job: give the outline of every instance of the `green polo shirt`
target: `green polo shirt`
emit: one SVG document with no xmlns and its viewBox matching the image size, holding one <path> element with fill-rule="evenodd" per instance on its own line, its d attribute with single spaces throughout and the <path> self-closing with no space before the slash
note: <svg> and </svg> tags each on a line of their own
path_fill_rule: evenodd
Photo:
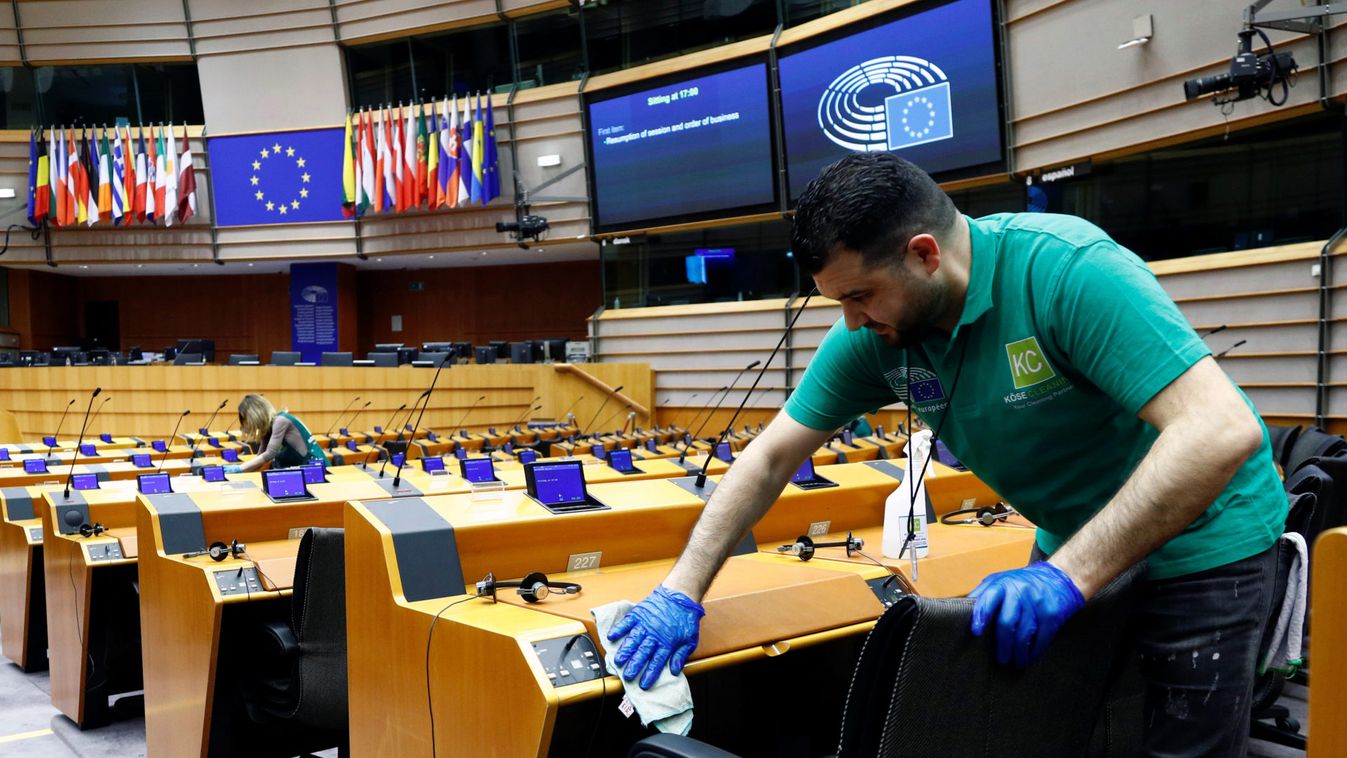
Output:
<svg viewBox="0 0 1347 758">
<path fill-rule="evenodd" d="M 797 422 L 818 430 L 836 429 L 864 411 L 906 399 L 910 382 L 913 410 L 933 429 L 942 424 L 940 437 L 960 460 L 1038 526 L 1037 544 L 1049 555 L 1112 499 L 1153 444 L 1159 431 L 1137 418 L 1138 410 L 1193 364 L 1210 353 L 1143 262 L 1092 224 L 1076 217 L 1047 214 L 1001 214 L 969 220 L 972 250 L 970 280 L 963 312 L 952 335 L 936 335 L 907 350 L 889 347 L 869 330 L 848 331 L 840 318 L 828 333 L 784 409 Z M 1271 546 L 1281 532 L 1288 506 L 1264 428 L 1263 444 L 1200 517 L 1148 558 L 1151 579 L 1186 575 L 1249 557 Z"/>
</svg>

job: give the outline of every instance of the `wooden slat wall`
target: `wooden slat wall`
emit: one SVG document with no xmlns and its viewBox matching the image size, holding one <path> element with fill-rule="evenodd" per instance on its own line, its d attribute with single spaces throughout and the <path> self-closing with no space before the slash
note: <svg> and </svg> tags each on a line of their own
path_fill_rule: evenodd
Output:
<svg viewBox="0 0 1347 758">
<path fill-rule="evenodd" d="M 1314 418 L 1317 358 L 1318 278 L 1313 273 L 1323 241 L 1272 248 L 1151 263 L 1157 278 L 1195 328 L 1203 330 L 1226 324 L 1228 328 L 1206 339 L 1215 354 L 1245 339 L 1245 343 L 1221 359 L 1222 368 L 1244 389 L 1264 417 L 1306 424 Z M 611 310 L 590 321 L 599 360 L 648 360 L 656 372 L 656 396 L 667 418 L 683 421 L 710 398 L 712 390 L 731 381 L 738 370 L 754 360 L 765 360 L 787 324 L 786 300 Z M 797 324 L 789 350 L 790 372 L 782 355 L 777 358 L 749 405 L 753 422 L 768 418 L 784 403 L 787 387 L 796 386 L 816 348 L 841 312 L 836 303 L 816 296 Z M 1330 384 L 1347 370 L 1347 330 L 1332 322 Z M 1330 392 L 1329 415 L 1336 425 L 1347 426 L 1347 389 Z M 1342 313 L 1347 305 L 1347 286 L 1334 287 L 1330 315 Z M 726 403 L 731 409 L 743 398 L 743 390 L 731 393 Z M 750 373 L 739 386 L 746 389 L 753 377 Z"/>
<path fill-rule="evenodd" d="M 295 411 L 316 434 L 326 430 L 355 395 L 373 402 L 356 425 L 362 428 L 385 424 L 393 410 L 405 402 L 409 406 L 428 385 L 434 372 L 406 367 L 395 369 L 301 367 L 155 366 L 30 368 L 0 371 L 0 406 L 16 414 L 25 439 L 34 440 L 53 432 L 70 398 L 82 398 L 76 405 L 84 404 L 92 387 L 99 386 L 109 400 L 90 432 L 160 438 L 171 432 L 177 414 L 186 408 L 192 411 L 181 427 L 187 431 L 201 426 L 223 398 L 231 402 L 211 428 L 236 427 L 237 401 L 247 392 L 262 392 L 278 407 Z M 599 410 L 603 397 L 589 385 L 549 365 L 454 366 L 443 371 L 422 424 L 443 429 L 457 423 L 480 395 L 487 395 L 466 420 L 467 426 L 504 426 L 525 413 L 533 397 L 542 395 L 543 408 L 532 417 L 540 420 L 559 416 L 581 396 L 585 399 L 574 406 L 577 419 L 584 424 Z M 612 387 L 626 385 L 622 393 L 649 407 L 653 384 L 648 364 L 589 364 L 580 368 Z M 63 427 L 63 437 L 77 433 L 79 417 L 73 408 Z M 609 402 L 603 417 L 621 408 Z"/>
</svg>

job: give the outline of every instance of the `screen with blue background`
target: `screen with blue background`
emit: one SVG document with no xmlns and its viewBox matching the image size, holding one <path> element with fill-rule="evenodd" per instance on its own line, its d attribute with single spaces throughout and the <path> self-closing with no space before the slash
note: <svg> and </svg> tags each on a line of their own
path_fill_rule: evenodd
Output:
<svg viewBox="0 0 1347 758">
<path fill-rule="evenodd" d="M 781 50 L 779 72 L 790 194 L 792 201 L 823 168 L 853 152 L 892 151 L 933 174 L 1000 161 L 1002 157 L 996 63 L 990 0 L 956 0 L 920 13 L 866 29 L 806 50 Z"/>
<path fill-rule="evenodd" d="M 534 495 L 540 502 L 550 505 L 582 502 L 586 501 L 583 473 L 579 463 L 536 464 L 530 466 L 534 487 Z"/>
<path fill-rule="evenodd" d="M 596 226 L 609 228 L 646 221 L 773 203 L 775 197 L 766 63 L 759 63 L 589 103 L 588 109 Z"/>
</svg>

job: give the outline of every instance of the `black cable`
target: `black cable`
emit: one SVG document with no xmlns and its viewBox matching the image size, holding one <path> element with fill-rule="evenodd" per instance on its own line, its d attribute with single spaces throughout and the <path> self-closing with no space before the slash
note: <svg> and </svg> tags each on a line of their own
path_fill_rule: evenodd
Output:
<svg viewBox="0 0 1347 758">
<path fill-rule="evenodd" d="M 8 225 L 5 231 L 5 235 L 3 247 L 0 247 L 0 255 L 6 254 L 10 241 L 10 235 L 13 230 L 17 228 L 21 228 L 30 233 L 31 238 L 35 241 L 39 239 L 41 235 L 41 226 L 31 227 L 22 224 L 14 223 Z"/>
<path fill-rule="evenodd" d="M 595 740 L 604 716 L 604 706 L 606 702 L 606 679 L 608 675 L 606 661 L 604 664 L 603 674 L 600 678 L 601 686 L 601 696 L 599 706 L 599 711 L 590 735 L 585 753 L 586 758 L 592 755 Z"/>
<path fill-rule="evenodd" d="M 431 623 L 428 635 L 425 658 L 427 704 L 430 721 L 430 738 L 432 750 L 432 758 L 437 755 L 437 749 L 435 741 L 435 731 L 430 672 L 430 657 L 432 646 L 433 634 L 437 624 L 443 613 L 458 604 L 483 597 L 480 592 L 451 602 L 443 607 L 435 616 Z"/>
<path fill-rule="evenodd" d="M 933 432 L 930 453 L 926 456 L 923 466 L 911 488 L 910 506 L 907 518 L 907 532 L 899 556 L 900 560 L 915 538 L 913 519 L 915 514 L 916 494 L 923 482 L 941 432 L 946 421 L 952 413 L 952 403 L 955 396 L 965 362 L 969 339 L 966 334 L 961 352 L 959 362 L 947 401 L 946 408 Z M 910 368 L 904 373 L 907 392 L 908 436 L 908 446 L 911 451 L 912 427 L 912 397 Z M 909 366 L 908 351 L 905 351 L 905 369 Z M 910 468 L 906 475 L 911 476 Z"/>
</svg>

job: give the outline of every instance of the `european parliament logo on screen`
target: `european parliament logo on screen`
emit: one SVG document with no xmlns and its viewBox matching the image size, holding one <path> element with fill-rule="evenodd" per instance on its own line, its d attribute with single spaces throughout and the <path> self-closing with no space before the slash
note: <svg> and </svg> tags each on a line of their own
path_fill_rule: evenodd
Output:
<svg viewBox="0 0 1347 758">
<path fill-rule="evenodd" d="M 911 56 L 886 56 L 869 60 L 844 71 L 826 88 L 818 106 L 818 122 L 825 135 L 835 144 L 848 150 L 860 152 L 891 151 L 953 138 L 954 132 L 950 83 L 942 68 L 929 61 Z M 888 94 L 877 103 L 876 90 Z"/>
</svg>

